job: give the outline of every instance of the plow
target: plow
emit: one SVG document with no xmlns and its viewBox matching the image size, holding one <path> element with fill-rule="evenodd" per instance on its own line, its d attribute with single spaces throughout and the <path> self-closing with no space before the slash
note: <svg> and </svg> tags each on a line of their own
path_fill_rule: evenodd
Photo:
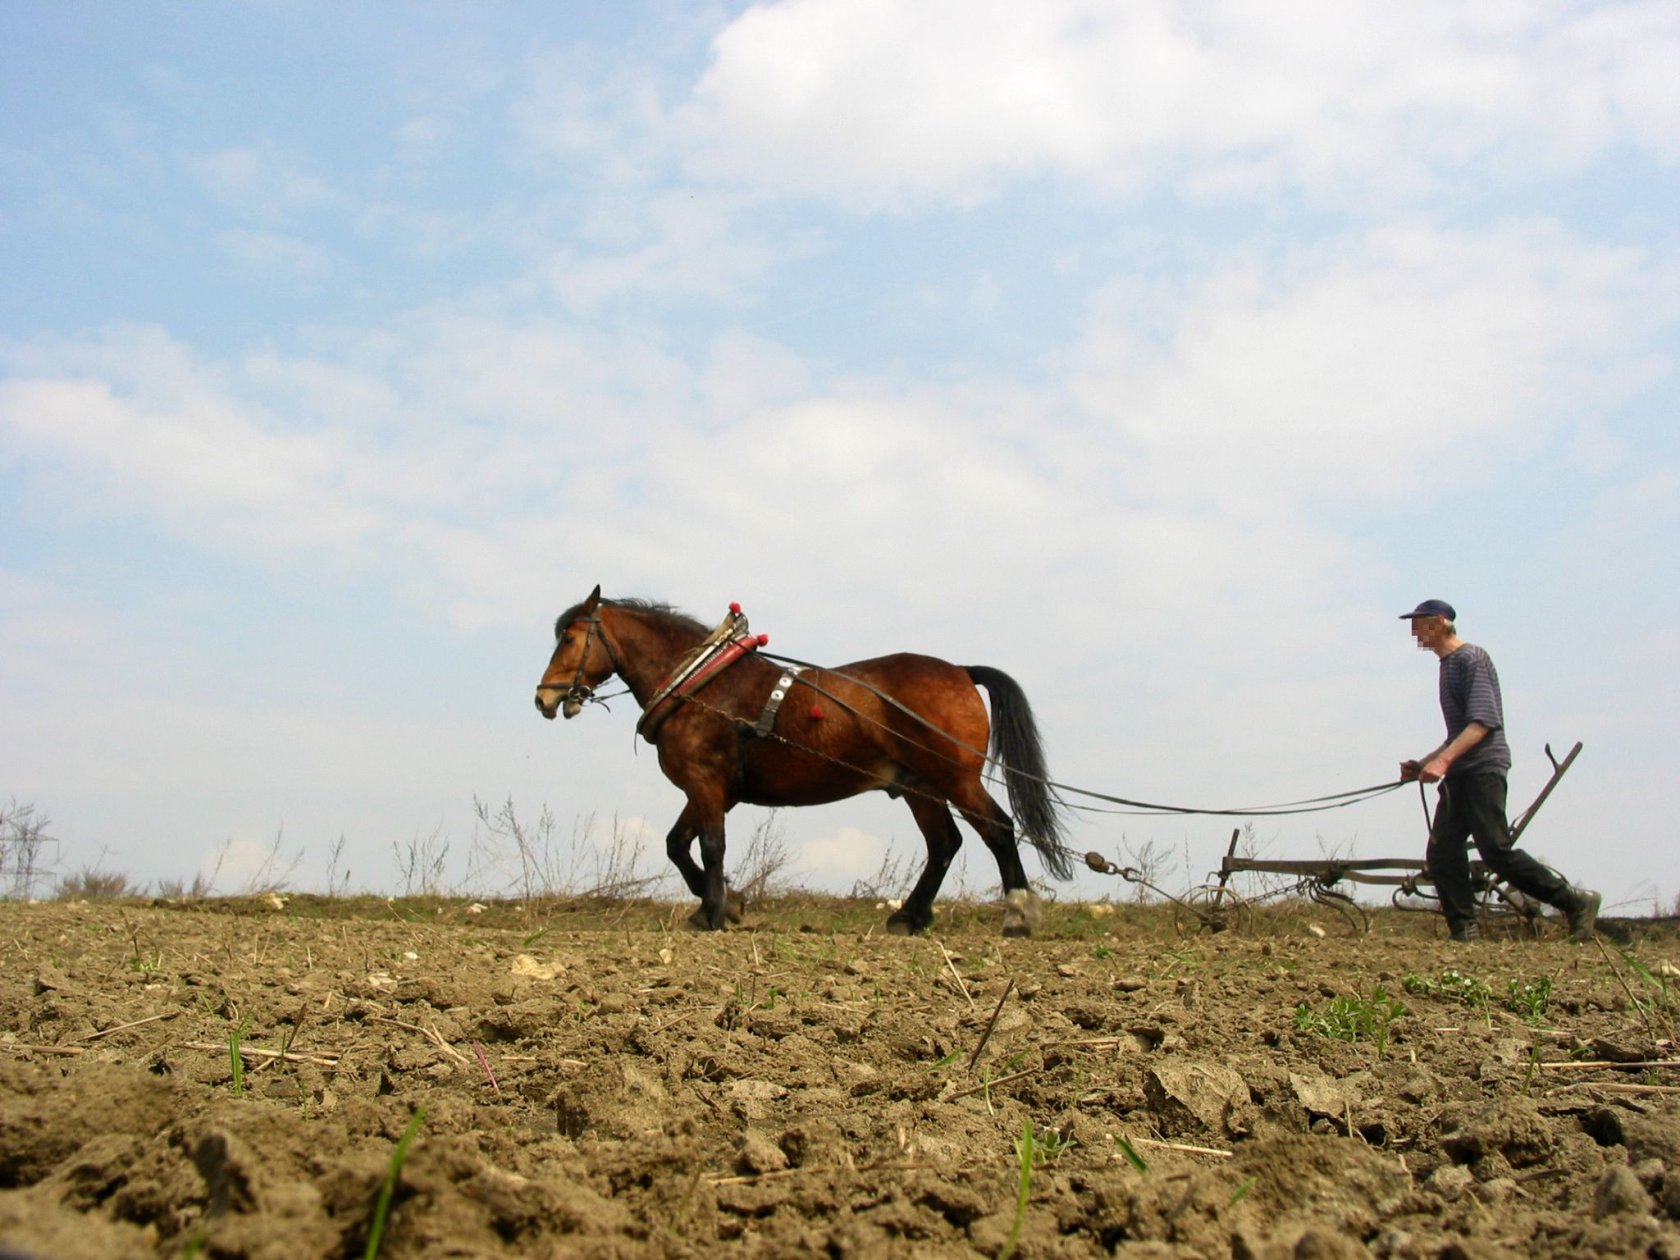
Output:
<svg viewBox="0 0 1680 1260">
<path fill-rule="evenodd" d="M 1355 894 L 1361 887 L 1390 888 L 1390 902 L 1398 910 L 1439 913 L 1439 901 L 1427 864 L 1419 859 L 1339 857 L 1294 860 L 1266 859 L 1238 855 L 1241 829 L 1234 830 L 1218 871 L 1210 873 L 1208 882 L 1177 895 L 1157 886 L 1136 868 L 1118 865 L 1095 851 L 1084 856 L 1087 867 L 1099 873 L 1116 876 L 1156 893 L 1172 904 L 1175 928 L 1182 935 L 1253 931 L 1259 909 L 1268 903 L 1307 902 L 1321 909 L 1330 931 L 1361 936 L 1370 930 L 1370 914 Z M 1480 920 L 1487 926 L 1502 925 L 1536 937 L 1545 932 L 1545 907 L 1503 882 L 1479 859 L 1470 864 Z M 1579 740 L 1560 761 L 1548 745 L 1544 749 L 1553 772 L 1532 803 L 1510 824 L 1514 843 L 1521 836 L 1584 747 Z M 1240 877 L 1248 892 L 1235 886 Z"/>
</svg>

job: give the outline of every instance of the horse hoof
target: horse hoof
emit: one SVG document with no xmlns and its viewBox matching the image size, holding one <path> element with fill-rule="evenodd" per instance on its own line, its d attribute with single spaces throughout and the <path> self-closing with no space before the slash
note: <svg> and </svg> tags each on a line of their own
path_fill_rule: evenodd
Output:
<svg viewBox="0 0 1680 1260">
<path fill-rule="evenodd" d="M 712 917 L 707 908 L 702 905 L 693 912 L 686 921 L 688 928 L 694 931 L 715 931 L 722 930 L 725 925 L 721 922 L 713 922 Z"/>
<path fill-rule="evenodd" d="M 738 892 L 732 890 L 727 893 L 725 901 L 725 917 L 727 922 L 735 924 L 743 923 L 745 906 L 744 897 Z"/>
<path fill-rule="evenodd" d="M 1023 938 L 1030 937 L 1043 919 L 1038 897 L 1028 889 L 1017 889 L 1006 893 L 1002 935 L 1007 938 Z"/>
<path fill-rule="evenodd" d="M 918 936 L 934 925 L 934 917 L 931 912 L 927 914 L 917 914 L 908 906 L 903 909 L 887 916 L 887 932 L 893 936 Z"/>
</svg>

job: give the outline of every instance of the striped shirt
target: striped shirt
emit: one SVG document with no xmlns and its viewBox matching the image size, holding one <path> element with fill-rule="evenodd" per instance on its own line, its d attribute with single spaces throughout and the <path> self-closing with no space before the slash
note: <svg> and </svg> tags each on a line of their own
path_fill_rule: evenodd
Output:
<svg viewBox="0 0 1680 1260">
<path fill-rule="evenodd" d="M 1448 777 L 1480 773 L 1507 773 L 1511 765 L 1510 749 L 1505 736 L 1500 685 L 1494 665 L 1486 651 L 1478 646 L 1466 643 L 1440 660 L 1439 697 L 1450 743 L 1472 721 L 1487 728 L 1487 734 L 1453 763 L 1448 772 Z"/>
</svg>

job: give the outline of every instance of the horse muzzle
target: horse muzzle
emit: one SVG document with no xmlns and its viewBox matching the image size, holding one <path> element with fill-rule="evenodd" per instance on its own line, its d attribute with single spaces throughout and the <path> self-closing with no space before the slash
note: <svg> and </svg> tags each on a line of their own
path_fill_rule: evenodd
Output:
<svg viewBox="0 0 1680 1260">
<path fill-rule="evenodd" d="M 541 684 L 537 689 L 535 696 L 535 705 L 544 718 L 552 720 L 558 713 L 567 720 L 577 716 L 591 696 L 593 689 L 575 684 L 561 692 L 561 687 L 551 684 Z"/>
</svg>

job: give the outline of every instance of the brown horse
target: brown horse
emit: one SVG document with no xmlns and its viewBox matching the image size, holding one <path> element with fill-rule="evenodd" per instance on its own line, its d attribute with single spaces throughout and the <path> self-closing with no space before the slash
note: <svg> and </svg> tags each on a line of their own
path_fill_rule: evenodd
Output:
<svg viewBox="0 0 1680 1260">
<path fill-rule="evenodd" d="M 603 600 L 598 585 L 589 597 L 557 618 L 555 651 L 536 691 L 535 704 L 545 718 L 574 717 L 608 677 L 618 674 L 644 711 L 637 730 L 657 746 L 660 769 L 686 795 L 686 805 L 667 838 L 667 853 L 701 904 L 689 921 L 697 928 L 722 929 L 740 910 L 724 879 L 725 815 L 734 805 L 799 806 L 833 802 L 873 789 L 904 797 L 926 841 L 929 861 L 906 901 L 888 920 L 888 931 L 909 935 L 932 925 L 932 902 L 961 843 L 952 808 L 976 830 L 998 862 L 1005 902 L 1004 935 L 1029 935 L 1039 910 L 1022 867 L 1011 818 L 986 791 L 981 780 L 988 750 L 1001 767 L 1012 808 L 1050 873 L 1064 880 L 1072 874 L 1056 802 L 1049 789 L 1036 725 L 1021 687 L 997 669 L 958 666 L 923 655 L 897 654 L 831 668 L 786 669 L 756 652 L 738 614 L 715 631 L 665 605 L 635 599 Z M 976 685 L 987 688 L 993 711 L 990 721 Z M 701 864 L 690 853 L 698 838 Z"/>
</svg>

